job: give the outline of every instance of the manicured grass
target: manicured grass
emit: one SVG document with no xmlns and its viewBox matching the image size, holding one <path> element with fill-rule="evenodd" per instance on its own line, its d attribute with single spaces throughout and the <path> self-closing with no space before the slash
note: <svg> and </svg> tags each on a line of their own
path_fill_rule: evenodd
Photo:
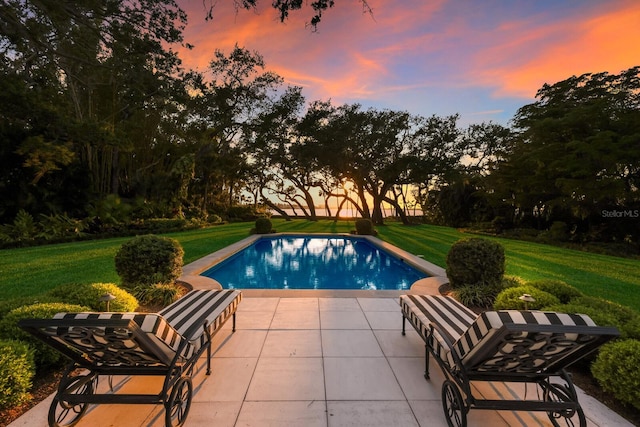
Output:
<svg viewBox="0 0 640 427">
<path fill-rule="evenodd" d="M 507 239 L 491 238 L 504 246 L 506 258 L 506 274 L 520 277 L 526 280 L 555 279 L 562 280 L 576 287 L 587 295 L 601 297 L 633 308 L 640 311 L 640 260 L 636 260 L 602 255 L 567 249 L 541 244 Z M 477 236 L 462 233 L 452 228 L 432 226 L 403 227 L 395 225 L 377 228 L 382 239 L 415 254 L 423 254 L 426 259 L 440 266 L 446 267 L 446 254 L 451 245 L 460 238 Z"/>
<path fill-rule="evenodd" d="M 496 238 L 505 247 L 507 262 L 507 274 L 519 276 L 526 280 L 549 278 L 563 280 L 589 295 L 602 297 L 632 307 L 640 312 L 640 261 L 582 252 L 533 243 Z M 113 262 L 116 251 L 128 238 L 110 239 L 7 250 L 0 251 L 0 300 L 21 296 L 37 295 L 64 283 L 97 282 L 109 282 L 120 283 Z M 381 239 L 415 254 L 419 254 L 434 264 L 445 267 L 446 255 L 451 245 L 460 238 L 473 236 L 451 228 L 425 225 L 415 226 L 405 226 L 395 223 L 377 228 Z M 168 234 L 180 242 L 185 251 L 184 263 L 189 263 L 248 236 L 253 223 L 236 223 L 199 230 Z M 300 220 L 288 221 L 274 220 L 274 228 L 280 232 L 316 232 L 347 233 L 355 228 L 353 221 L 335 221 L 326 220 L 315 222 Z"/>
</svg>

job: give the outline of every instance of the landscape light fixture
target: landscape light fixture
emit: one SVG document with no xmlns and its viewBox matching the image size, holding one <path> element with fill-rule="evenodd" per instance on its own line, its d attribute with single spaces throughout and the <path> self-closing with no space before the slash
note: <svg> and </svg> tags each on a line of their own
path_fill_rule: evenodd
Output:
<svg viewBox="0 0 640 427">
<path fill-rule="evenodd" d="M 99 298 L 99 301 L 107 303 L 106 304 L 106 310 L 108 313 L 110 306 L 110 301 L 117 299 L 115 298 L 117 297 L 110 293 L 106 293 Z"/>
<path fill-rule="evenodd" d="M 528 303 L 531 302 L 535 302 L 536 300 L 529 294 L 526 293 L 519 297 L 520 300 L 524 301 L 525 306 L 525 310 L 528 310 Z"/>
</svg>

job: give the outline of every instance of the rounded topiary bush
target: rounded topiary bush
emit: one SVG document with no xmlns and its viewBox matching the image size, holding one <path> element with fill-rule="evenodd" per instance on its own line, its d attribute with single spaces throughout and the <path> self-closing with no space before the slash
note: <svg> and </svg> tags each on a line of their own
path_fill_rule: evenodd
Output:
<svg viewBox="0 0 640 427">
<path fill-rule="evenodd" d="M 65 360 L 61 354 L 41 341 L 24 331 L 18 326 L 18 322 L 23 319 L 48 319 L 53 317 L 56 313 L 63 312 L 77 312 L 90 311 L 89 307 L 79 305 L 60 303 L 39 303 L 31 305 L 23 306 L 15 309 L 6 314 L 4 318 L 0 321 L 0 339 L 20 340 L 27 343 L 35 350 L 34 357 L 35 363 L 38 368 L 58 365 Z"/>
<path fill-rule="evenodd" d="M 88 283 L 83 284 L 66 284 L 53 289 L 47 293 L 47 296 L 69 304 L 76 304 L 86 306 L 95 311 L 106 311 L 106 303 L 99 299 L 106 294 L 111 294 L 117 298 L 109 302 L 109 310 L 115 312 L 131 312 L 136 310 L 139 304 L 137 299 L 127 291 L 112 283 Z"/>
<path fill-rule="evenodd" d="M 561 303 L 565 304 L 575 298 L 583 296 L 583 295 L 579 290 L 563 281 L 557 280 L 547 279 L 545 280 L 540 280 L 528 282 L 527 285 L 532 286 L 555 296 L 559 299 Z"/>
<path fill-rule="evenodd" d="M 592 365 L 591 370 L 594 377 L 599 383 L 605 391 L 611 392 L 616 398 L 623 402 L 630 404 L 639 409 L 640 409 L 640 371 L 637 366 L 640 366 L 640 341 L 631 339 L 611 342 L 601 347 L 595 361 Z"/>
<path fill-rule="evenodd" d="M 559 299 L 553 295 L 533 287 L 529 286 L 521 286 L 504 289 L 497 296 L 494 305 L 494 310 L 523 310 L 528 307 L 529 310 L 537 310 L 550 305 L 559 304 Z M 533 302 L 528 302 L 527 304 L 519 298 L 524 294 L 529 294 L 536 300 Z"/>
<path fill-rule="evenodd" d="M 28 401 L 30 398 L 29 390 L 32 384 L 32 380 L 35 374 L 35 367 L 33 355 L 33 350 L 25 343 L 13 340 L 0 340 L 0 409 L 4 409 L 19 405 Z"/>
<path fill-rule="evenodd" d="M 122 281 L 122 285 L 129 290 L 140 285 L 153 285 L 157 283 L 173 283 L 182 273 L 183 258 L 184 252 L 178 241 L 171 238 L 152 235 L 136 236 L 122 245 L 115 255 L 115 268 Z"/>
<path fill-rule="evenodd" d="M 356 234 L 361 235 L 374 235 L 376 234 L 374 229 L 373 222 L 368 218 L 360 218 L 355 221 Z"/>
<path fill-rule="evenodd" d="M 505 259 L 504 248 L 499 243 L 485 239 L 477 238 L 461 239 L 453 244 L 446 256 L 446 273 L 452 287 L 455 288 L 467 285 L 492 285 L 501 282 L 505 271 Z"/>
<path fill-rule="evenodd" d="M 255 233 L 258 234 L 268 234 L 272 232 L 272 227 L 273 229 L 272 223 L 270 219 L 265 217 L 261 217 L 255 220 Z"/>
</svg>

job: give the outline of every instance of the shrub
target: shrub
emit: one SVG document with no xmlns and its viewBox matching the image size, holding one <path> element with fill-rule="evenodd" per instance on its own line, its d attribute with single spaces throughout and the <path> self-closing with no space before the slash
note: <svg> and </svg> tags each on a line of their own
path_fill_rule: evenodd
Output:
<svg viewBox="0 0 640 427">
<path fill-rule="evenodd" d="M 376 234 L 373 226 L 373 222 L 367 218 L 360 218 L 355 221 L 356 234 L 361 235 L 374 235 Z"/>
<path fill-rule="evenodd" d="M 502 288 L 502 284 L 495 284 L 493 285 L 487 285 L 483 286 L 473 285 L 466 285 L 454 289 L 453 293 L 457 300 L 468 307 L 488 308 L 492 307 L 497 296 L 500 292 Z"/>
<path fill-rule="evenodd" d="M 255 209 L 250 205 L 237 205 L 229 208 L 228 207 L 227 214 L 230 221 L 251 221 L 257 219 L 259 216 Z"/>
<path fill-rule="evenodd" d="M 505 289 L 498 294 L 494 306 L 494 310 L 524 310 L 527 306 L 529 310 L 537 310 L 543 307 L 559 304 L 559 299 L 553 295 L 533 287 L 524 285 L 526 286 L 514 287 Z M 536 301 L 525 304 L 525 301 L 518 299 L 524 294 L 530 294 Z"/>
<path fill-rule="evenodd" d="M 29 389 L 31 388 L 33 378 L 35 374 L 35 368 L 33 356 L 33 350 L 26 344 L 19 341 L 11 340 L 0 340 L 0 409 L 4 409 L 19 405 L 26 402 L 30 399 Z"/>
<path fill-rule="evenodd" d="M 219 215 L 215 214 L 212 214 L 208 216 L 208 221 L 206 221 L 210 224 L 219 224 L 223 223 L 223 221 L 221 217 Z"/>
<path fill-rule="evenodd" d="M 21 329 L 18 325 L 19 320 L 31 318 L 50 318 L 57 313 L 62 312 L 74 312 L 91 311 L 88 307 L 77 305 L 61 303 L 40 303 L 17 308 L 8 313 L 0 322 L 0 339 L 20 340 L 28 343 L 34 348 L 35 352 L 34 356 L 36 365 L 39 368 L 44 367 L 57 366 L 64 360 L 61 354 L 44 343 Z"/>
<path fill-rule="evenodd" d="M 506 275 L 502 277 L 501 285 L 501 289 L 505 289 L 513 287 L 523 286 L 525 285 L 525 281 L 521 278 L 517 276 Z"/>
<path fill-rule="evenodd" d="M 255 233 L 258 234 L 268 234 L 272 232 L 272 223 L 270 219 L 265 217 L 262 217 L 255 220 Z"/>
<path fill-rule="evenodd" d="M 564 222 L 560 221 L 556 221 L 552 223 L 552 224 L 548 231 L 549 232 L 544 233 L 546 237 L 553 241 L 567 241 L 569 238 L 568 225 Z"/>
<path fill-rule="evenodd" d="M 626 337 L 640 340 L 640 314 L 632 319 L 624 323 L 619 329 L 623 337 Z"/>
<path fill-rule="evenodd" d="M 631 338 L 640 339 L 640 315 L 632 309 L 604 299 L 593 297 L 583 296 L 572 299 L 568 304 L 549 305 L 544 309 L 555 311 L 571 313 L 579 313 L 589 315 L 595 323 L 601 326 L 613 326 L 619 329 L 623 338 Z"/>
<path fill-rule="evenodd" d="M 41 214 L 40 217 L 38 237 L 47 240 L 63 239 L 70 237 L 78 237 L 83 236 L 87 225 L 82 221 L 77 219 L 71 218 L 66 215 L 60 214 L 55 214 L 47 215 Z"/>
<path fill-rule="evenodd" d="M 640 371 L 638 367 L 640 364 L 640 341 L 631 339 L 611 342 L 604 345 L 600 348 L 599 353 L 591 369 L 594 378 L 598 381 L 605 391 L 611 392 L 616 398 L 623 402 L 630 404 L 639 409 L 640 409 Z"/>
<path fill-rule="evenodd" d="M 112 283 L 93 283 L 89 284 L 66 284 L 53 289 L 46 295 L 69 304 L 74 304 L 86 306 L 95 311 L 106 311 L 106 303 L 99 300 L 102 296 L 109 293 L 117 298 L 109 302 L 109 310 L 116 312 L 128 312 L 135 311 L 139 304 L 137 299 L 127 291 Z"/>
<path fill-rule="evenodd" d="M 15 243 L 19 244 L 34 240 L 37 233 L 37 225 L 33 218 L 29 213 L 22 209 L 17 214 L 12 224 L 8 224 L 0 225 L 0 240 L 10 243 Z"/>
<path fill-rule="evenodd" d="M 613 314 L 601 311 L 596 308 L 585 305 L 583 305 L 573 303 L 563 304 L 551 305 L 543 307 L 544 310 L 565 313 L 587 314 L 598 326 L 613 326 L 617 328 L 622 332 L 622 328 L 623 324 Z"/>
<path fill-rule="evenodd" d="M 171 238 L 152 235 L 136 236 L 122 245 L 115 255 L 115 266 L 125 288 L 132 289 L 140 285 L 153 285 L 157 283 L 173 283 L 182 273 L 182 265 L 184 252 L 178 241 Z"/>
<path fill-rule="evenodd" d="M 526 284 L 556 296 L 559 299 L 561 303 L 566 304 L 574 298 L 580 297 L 584 295 L 579 290 L 563 281 L 557 280 L 548 279 L 544 280 L 540 280 L 529 282 Z"/>
<path fill-rule="evenodd" d="M 142 229 L 149 233 L 166 233 L 166 232 L 182 230 L 186 228 L 188 224 L 187 220 L 180 218 L 150 218 L 145 220 L 138 226 Z"/>
<path fill-rule="evenodd" d="M 20 297 L 9 299 L 4 301 L 0 301 L 0 320 L 5 317 L 7 313 L 19 307 L 40 303 L 53 302 L 61 302 L 59 299 L 52 297 L 47 294 L 41 295 L 24 297 Z"/>
<path fill-rule="evenodd" d="M 135 294 L 142 304 L 150 306 L 157 306 L 166 307 L 184 295 L 184 290 L 185 289 L 173 284 L 165 284 L 159 283 L 152 286 L 143 286 L 136 290 L 134 290 Z"/>
<path fill-rule="evenodd" d="M 606 300 L 602 298 L 587 296 L 582 296 L 575 299 L 571 302 L 579 305 L 590 306 L 598 310 L 611 313 L 622 322 L 625 323 L 629 322 L 637 318 L 639 314 L 637 312 L 630 308 L 614 302 Z"/>
<path fill-rule="evenodd" d="M 501 216 L 496 216 L 491 222 L 491 224 L 496 234 L 500 234 L 506 229 L 511 227 L 513 225 L 505 217 Z"/>
<path fill-rule="evenodd" d="M 484 239 L 478 238 L 461 239 L 453 244 L 446 256 L 446 273 L 452 287 L 455 288 L 467 285 L 494 285 L 501 282 L 504 274 L 505 266 L 505 261 L 504 248 L 499 243 Z"/>
</svg>

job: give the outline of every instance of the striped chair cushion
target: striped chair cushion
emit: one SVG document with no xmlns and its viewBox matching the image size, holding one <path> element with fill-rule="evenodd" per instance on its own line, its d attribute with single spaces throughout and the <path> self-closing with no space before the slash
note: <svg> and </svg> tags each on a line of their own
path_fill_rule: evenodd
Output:
<svg viewBox="0 0 640 427">
<path fill-rule="evenodd" d="M 82 328 L 90 328 L 92 334 L 77 327 L 71 326 L 68 331 L 58 331 L 59 338 L 51 337 L 58 340 L 66 340 L 65 344 L 84 350 L 87 356 L 97 365 L 131 365 L 170 364 L 183 340 L 180 334 L 160 316 L 154 313 L 121 313 L 99 312 L 82 312 L 80 313 L 58 313 L 52 318 L 63 320 L 92 320 L 111 321 L 130 320 L 136 324 L 143 335 L 136 337 L 135 333 L 126 327 L 118 326 L 92 326 L 90 321 L 81 323 Z M 188 345 L 183 353 L 186 358 L 194 352 L 193 345 Z"/>
<path fill-rule="evenodd" d="M 478 315 L 452 298 L 441 296 L 427 296 L 403 295 L 400 301 L 403 313 L 427 343 L 433 337 L 431 345 L 438 356 L 451 370 L 457 369 L 451 348 L 447 341 L 453 345 L 453 350 L 467 369 L 483 372 L 538 372 L 570 356 L 584 346 L 590 345 L 598 338 L 593 334 L 602 333 L 595 330 L 591 331 L 583 327 L 596 327 L 595 323 L 586 315 L 535 311 L 489 311 Z M 430 328 L 432 324 L 436 325 L 432 337 L 430 337 Z"/>
<path fill-rule="evenodd" d="M 234 290 L 195 290 L 188 293 L 177 301 L 158 312 L 181 336 L 189 337 L 196 350 L 200 348 L 206 341 L 206 337 L 203 333 L 203 327 L 205 323 L 211 336 L 223 325 L 225 321 L 235 313 L 242 298 L 242 291 Z"/>
<path fill-rule="evenodd" d="M 154 358 L 167 365 L 171 363 L 180 347 L 184 345 L 180 353 L 183 360 L 188 359 L 203 346 L 207 343 L 207 338 L 204 332 L 204 324 L 212 336 L 235 311 L 242 297 L 241 292 L 236 290 L 222 290 L 218 291 L 202 290 L 196 290 L 188 293 L 177 301 L 157 313 L 114 313 L 96 312 L 74 313 L 57 313 L 53 319 L 66 319 L 133 320 L 147 338 L 136 343 L 133 335 L 117 344 L 126 348 L 126 352 L 145 359 L 145 364 L 149 364 Z M 187 339 L 188 343 L 182 344 Z M 145 356 L 145 352 L 151 353 Z"/>
<path fill-rule="evenodd" d="M 433 338 L 431 345 L 442 361 L 448 364 L 450 368 L 456 366 L 445 338 L 451 343 L 457 341 L 464 332 L 470 327 L 477 317 L 475 313 L 451 297 L 435 296 L 402 295 L 400 299 L 400 304 L 405 317 L 409 320 L 426 342 Z M 433 337 L 430 337 L 430 326 L 433 324 L 437 326 L 434 330 Z"/>
<path fill-rule="evenodd" d="M 581 314 L 571 314 L 551 312 L 506 310 L 507 311 L 489 311 L 481 314 L 474 323 L 454 344 L 454 349 L 459 355 L 467 369 L 479 372 L 522 373 L 530 373 L 541 372 L 551 366 L 566 366 L 583 355 L 586 349 L 599 341 L 602 328 L 598 328 L 589 316 Z"/>
</svg>

